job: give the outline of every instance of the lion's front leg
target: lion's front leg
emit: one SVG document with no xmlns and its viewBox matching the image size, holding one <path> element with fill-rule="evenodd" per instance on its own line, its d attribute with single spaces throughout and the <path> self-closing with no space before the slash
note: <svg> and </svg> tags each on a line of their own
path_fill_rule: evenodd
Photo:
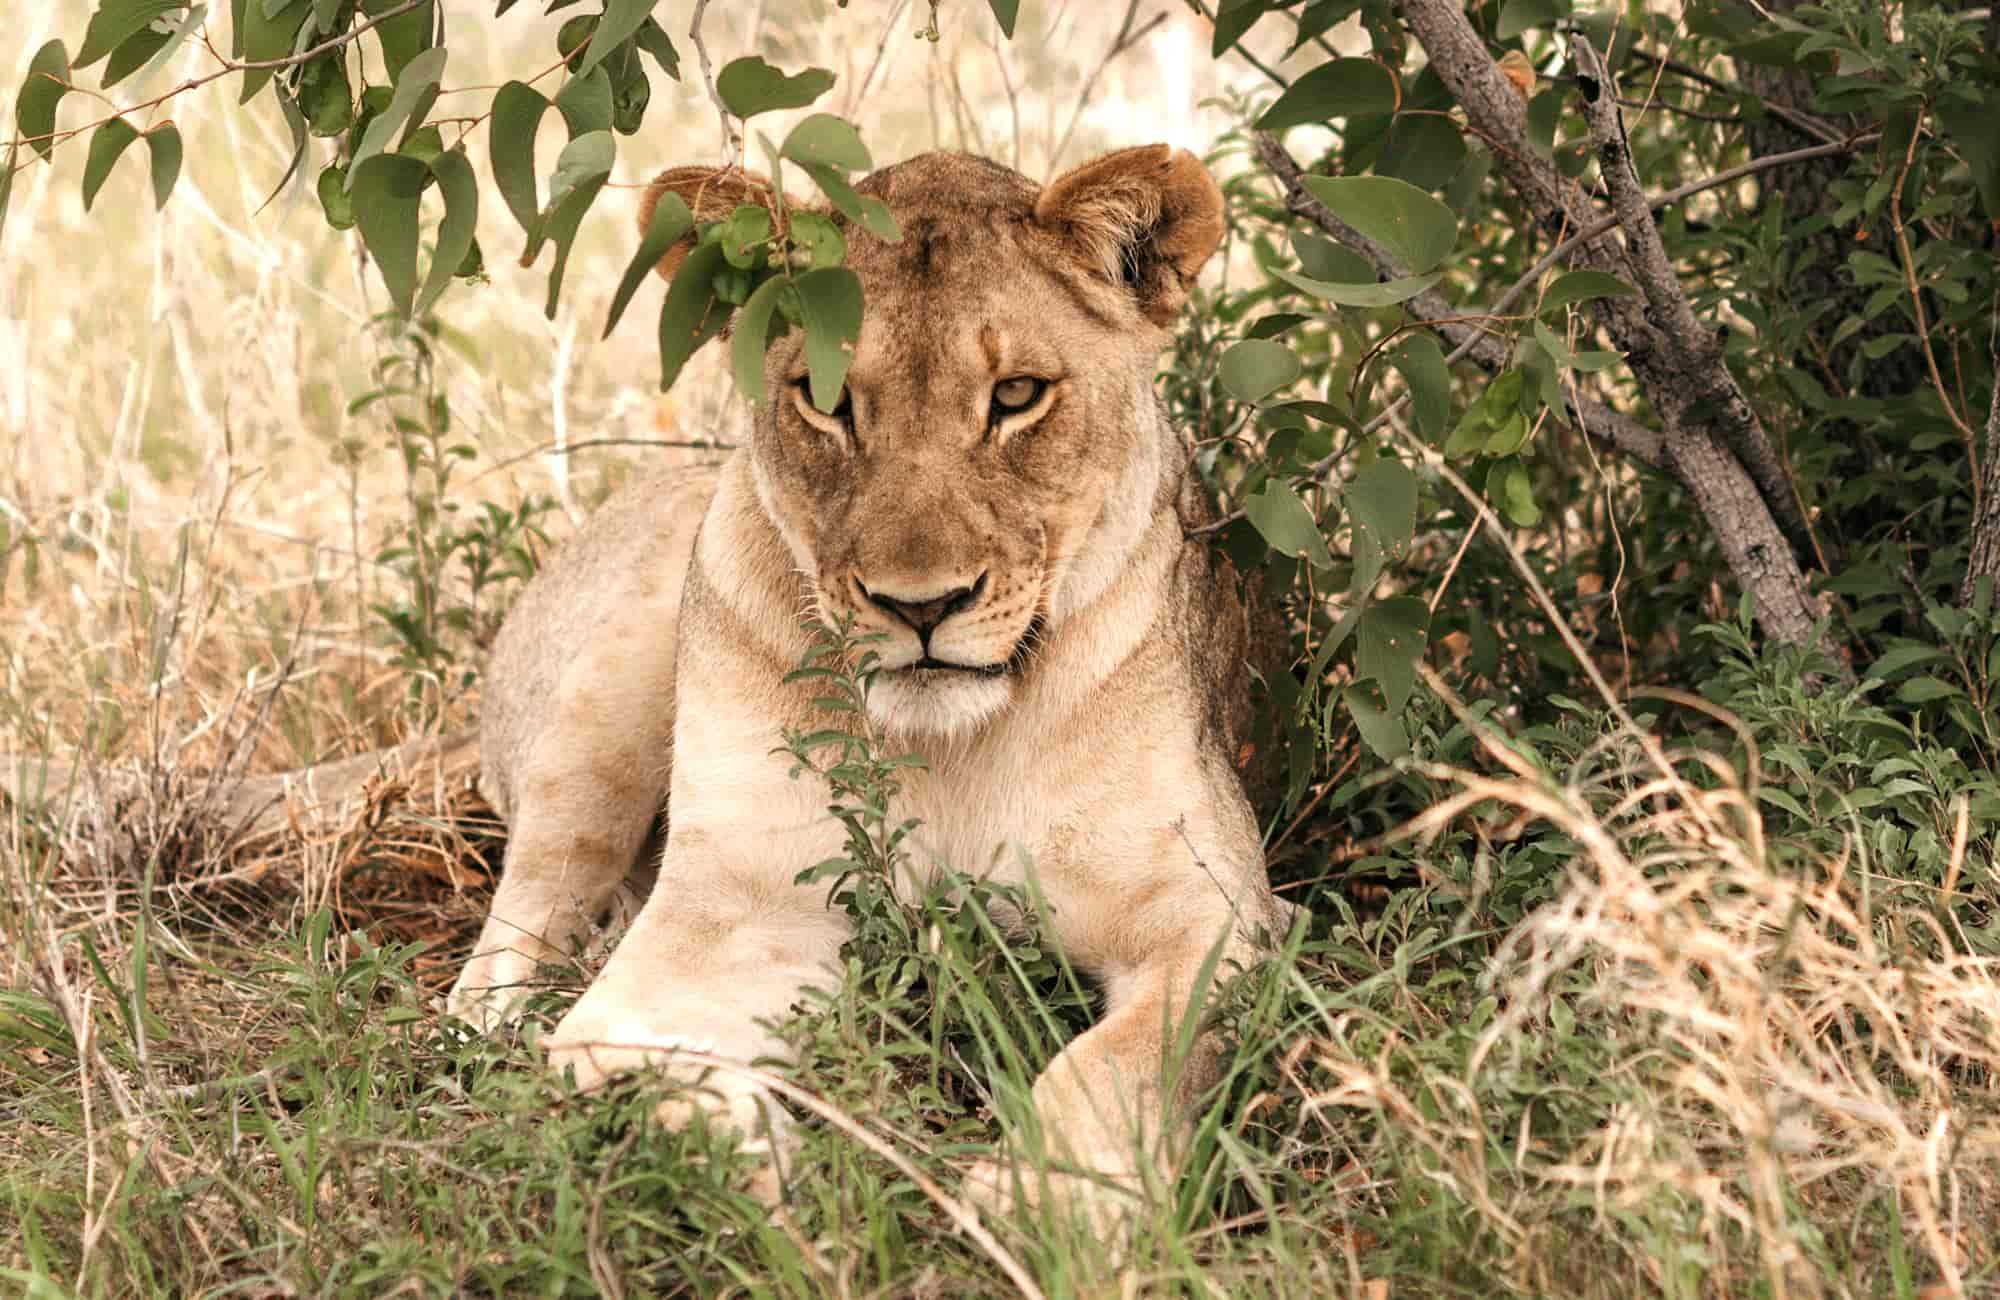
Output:
<svg viewBox="0 0 2000 1300">
<path fill-rule="evenodd" d="M 688 1088 L 660 1109 L 662 1121 L 679 1126 L 701 1112 L 742 1132 L 748 1148 L 784 1162 L 788 1144 L 785 1114 L 756 1074 L 787 1054 L 774 1026 L 810 988 L 838 981 L 838 951 L 849 930 L 845 916 L 828 910 L 819 892 L 691 861 L 670 846 L 659 884 L 596 980 L 547 1039 L 551 1067 L 571 1070 L 582 1087 L 594 1087 L 616 1072 L 655 1069 Z M 775 1194 L 778 1182 L 767 1171 L 752 1187 L 767 1198 Z"/>
<path fill-rule="evenodd" d="M 1202 1024 L 1204 1005 L 1217 980 L 1256 955 L 1248 944 L 1219 930 L 1193 933 L 1152 961 L 1106 974 L 1107 1014 L 1054 1058 L 1034 1085 L 1031 1099 L 1040 1141 L 1015 1142 L 1012 1161 L 979 1165 L 970 1171 L 968 1189 L 995 1211 L 1053 1202 L 1059 1213 L 1079 1213 L 1093 1232 L 1110 1242 L 1152 1191 L 1172 1179 L 1190 1131 L 1193 1101 L 1217 1079 L 1222 1053 L 1220 1037 Z M 1223 942 L 1225 960 L 1209 963 L 1211 945 Z"/>
</svg>

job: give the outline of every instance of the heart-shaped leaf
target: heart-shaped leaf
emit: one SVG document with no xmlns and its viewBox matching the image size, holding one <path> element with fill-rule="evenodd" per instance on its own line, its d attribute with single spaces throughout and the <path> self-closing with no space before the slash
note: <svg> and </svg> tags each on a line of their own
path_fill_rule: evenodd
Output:
<svg viewBox="0 0 2000 1300">
<path fill-rule="evenodd" d="M 792 77 L 755 55 L 734 60 L 723 68 L 717 78 L 717 92 L 730 112 L 743 120 L 765 112 L 799 108 L 811 104 L 829 90 L 835 82 L 835 74 L 823 68 L 811 67 Z"/>
</svg>

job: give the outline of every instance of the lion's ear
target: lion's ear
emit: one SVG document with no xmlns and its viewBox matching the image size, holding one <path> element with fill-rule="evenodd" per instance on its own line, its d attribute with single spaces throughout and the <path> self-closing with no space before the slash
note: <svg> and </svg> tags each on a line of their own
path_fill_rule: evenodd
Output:
<svg viewBox="0 0 2000 1300">
<path fill-rule="evenodd" d="M 1068 240 L 1086 265 L 1133 292 L 1144 315 L 1159 325 L 1170 326 L 1198 273 L 1218 246 L 1224 233 L 1223 202 L 1219 187 L 1193 153 L 1162 144 L 1123 149 L 1080 166 L 1047 185 L 1035 203 L 1035 222 Z"/>
<path fill-rule="evenodd" d="M 639 209 L 638 224 L 642 237 L 647 230 L 662 196 L 670 191 L 685 202 L 697 225 L 725 219 L 739 206 L 757 204 L 776 211 L 774 188 L 768 178 L 739 169 L 689 164 L 664 171 L 647 186 Z M 670 279 L 695 245 L 696 235 L 692 230 L 671 246 L 655 268 L 663 278 Z"/>
</svg>

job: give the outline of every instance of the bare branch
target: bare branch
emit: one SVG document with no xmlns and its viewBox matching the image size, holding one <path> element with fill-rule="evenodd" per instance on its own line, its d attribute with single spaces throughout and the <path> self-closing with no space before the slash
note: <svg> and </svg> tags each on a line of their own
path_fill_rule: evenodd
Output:
<svg viewBox="0 0 2000 1300">
<path fill-rule="evenodd" d="M 1165 12 L 1156 13 L 1143 24 L 1135 27 L 1140 0 L 1130 0 L 1119 29 L 1103 56 L 1079 89 L 1077 98 L 1064 132 L 1052 148 L 1046 165 L 1053 171 L 1070 144 L 1084 110 L 1099 81 L 1107 67 L 1166 20 Z"/>
<path fill-rule="evenodd" d="M 1978 496 L 1971 536 L 1971 548 L 1960 593 L 1960 604 L 1970 604 L 1978 579 L 1984 577 L 2000 581 L 2000 347 L 1995 348 L 1995 377 L 1985 429 L 1984 489 Z"/>
<path fill-rule="evenodd" d="M 1692 404 L 1705 401 L 1711 405 L 1722 434 L 1753 479 L 1780 527 L 1796 543 L 1810 546 L 1811 534 L 1795 489 L 1759 417 L 1729 371 L 1718 343 L 1696 318 L 1678 274 L 1669 259 L 1632 164 L 1629 143 L 1608 69 L 1587 36 L 1580 32 L 1572 36 L 1572 49 L 1602 178 L 1611 199 L 1650 318 L 1679 371 L 1694 388 Z"/>
<path fill-rule="evenodd" d="M 740 161 L 743 145 L 742 137 L 733 127 L 731 114 L 719 93 L 710 56 L 701 30 L 709 0 L 696 0 L 692 15 L 689 37 L 696 51 L 705 89 L 719 116 L 723 134 L 725 160 Z"/>
</svg>

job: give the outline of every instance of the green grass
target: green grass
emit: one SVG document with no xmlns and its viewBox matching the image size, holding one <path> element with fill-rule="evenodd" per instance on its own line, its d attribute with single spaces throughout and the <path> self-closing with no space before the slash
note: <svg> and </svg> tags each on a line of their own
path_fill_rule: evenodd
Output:
<svg viewBox="0 0 2000 1300">
<path fill-rule="evenodd" d="M 1358 914 L 1333 891 L 1268 964 L 1230 979 L 1214 1011 L 1235 1042 L 1224 1080 L 1203 1102 L 1180 1180 L 1146 1198 L 1124 1249 L 1040 1214 L 989 1222 L 986 1243 L 957 1226 L 960 1167 L 997 1150 L 1036 1071 L 1089 1016 L 1088 991 L 1032 936 L 994 924 L 1018 900 L 966 882 L 906 904 L 861 882 L 843 900 L 858 918 L 843 982 L 790 1021 L 803 1139 L 784 1212 L 772 1215 L 745 1191 L 753 1168 L 727 1137 L 654 1125 L 659 1089 L 641 1078 L 586 1097 L 540 1068 L 533 1043 L 579 986 L 560 977 L 516 1038 L 489 1043 L 436 1016 L 432 1001 L 469 936 L 469 909 L 424 908 L 380 869 L 409 849 L 411 824 L 389 820 L 351 834 L 340 907 L 280 907 L 269 893 L 196 906 L 186 886 L 223 865 L 162 862 L 155 843 L 90 841 L 82 824 L 13 812 L 7 834 L 21 852 L 4 909 L 15 977 L 0 1007 L 0 1072 L 8 1099 L 0 1166 L 0 1269 L 35 1295 L 1010 1295 L 1024 1276 L 1045 1295 L 1899 1295 L 1991 1293 L 1999 1139 L 2000 987 L 1992 964 L 1946 936 L 1928 903 L 1864 898 L 1839 871 L 1773 866 L 1744 822 L 1717 815 L 1733 788 L 1660 785 L 1650 805 L 1618 806 L 1647 772 L 1636 750 L 1577 732 L 1596 774 L 1567 787 L 1522 760 L 1432 772 L 1465 797 L 1433 815 L 1423 884 Z M 1501 894 L 1468 897 L 1450 877 L 1459 858 L 1515 852 L 1489 837 L 1518 811 L 1539 819 L 1530 843 L 1568 851 L 1575 868 L 1544 872 L 1550 900 L 1503 924 Z M 382 936 L 439 913 L 461 917 L 435 948 Z M 79 879 L 122 873 L 133 884 L 108 912 Z"/>
</svg>

